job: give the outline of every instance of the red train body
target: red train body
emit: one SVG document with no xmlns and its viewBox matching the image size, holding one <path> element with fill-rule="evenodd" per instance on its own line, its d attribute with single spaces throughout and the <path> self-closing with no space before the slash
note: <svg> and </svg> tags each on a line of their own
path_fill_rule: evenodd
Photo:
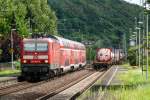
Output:
<svg viewBox="0 0 150 100">
<path fill-rule="evenodd" d="M 55 36 L 51 36 L 50 38 L 43 38 L 29 39 L 25 39 L 22 41 L 21 50 L 21 68 L 22 70 L 21 77 L 24 78 L 28 79 L 35 78 L 39 79 L 42 76 L 46 76 L 50 77 L 56 75 L 56 74 L 60 74 L 68 71 L 77 69 L 77 68 L 85 66 L 86 62 L 86 50 L 84 45 L 78 42 L 73 41 L 59 37 Z"/>
<path fill-rule="evenodd" d="M 116 64 L 120 63 L 120 62 L 124 57 L 124 52 L 123 54 L 122 49 L 118 49 L 108 48 L 98 48 L 96 52 L 96 57 L 94 61 L 93 60 L 93 65 L 95 69 L 98 69 L 102 67 L 108 67 L 114 64 Z"/>
</svg>

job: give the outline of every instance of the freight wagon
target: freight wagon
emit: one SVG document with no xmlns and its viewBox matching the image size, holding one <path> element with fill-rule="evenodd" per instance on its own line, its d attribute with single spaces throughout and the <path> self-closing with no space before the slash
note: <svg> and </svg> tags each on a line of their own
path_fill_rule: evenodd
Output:
<svg viewBox="0 0 150 100">
<path fill-rule="evenodd" d="M 94 69 L 106 68 L 110 66 L 115 64 L 119 64 L 122 59 L 124 58 L 124 53 L 123 55 L 122 49 L 107 48 L 98 48 L 96 51 L 96 56 L 94 62 L 93 60 L 93 65 Z"/>
</svg>

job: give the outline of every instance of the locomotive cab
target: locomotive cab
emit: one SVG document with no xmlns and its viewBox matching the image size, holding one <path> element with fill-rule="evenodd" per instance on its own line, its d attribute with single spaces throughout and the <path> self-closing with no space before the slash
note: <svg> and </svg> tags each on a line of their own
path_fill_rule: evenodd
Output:
<svg viewBox="0 0 150 100">
<path fill-rule="evenodd" d="M 49 73 L 50 61 L 49 57 L 50 47 L 50 43 L 49 45 L 48 41 L 44 41 L 39 39 L 33 39 L 31 40 L 23 40 L 21 54 L 21 65 L 22 69 L 21 67 L 22 75 L 20 76 L 27 76 L 25 77 L 29 79 L 32 78 L 37 78 L 38 80 L 39 76 L 46 75 L 50 74 Z"/>
</svg>

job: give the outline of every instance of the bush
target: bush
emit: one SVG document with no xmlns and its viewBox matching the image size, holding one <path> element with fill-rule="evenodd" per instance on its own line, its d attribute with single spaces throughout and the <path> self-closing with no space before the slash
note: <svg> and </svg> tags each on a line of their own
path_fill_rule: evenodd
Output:
<svg viewBox="0 0 150 100">
<path fill-rule="evenodd" d="M 128 57 L 127 57 L 131 66 L 136 66 L 136 49 L 130 48 L 128 51 Z"/>
<path fill-rule="evenodd" d="M 15 69 L 20 70 L 20 65 L 21 67 L 20 62 L 21 61 L 18 61 L 14 62 Z"/>
</svg>

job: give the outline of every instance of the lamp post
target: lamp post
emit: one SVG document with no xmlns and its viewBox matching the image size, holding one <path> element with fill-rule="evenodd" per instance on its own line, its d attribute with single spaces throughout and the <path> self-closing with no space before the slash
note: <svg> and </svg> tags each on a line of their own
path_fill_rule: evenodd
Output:
<svg viewBox="0 0 150 100">
<path fill-rule="evenodd" d="M 138 40 L 137 36 L 137 32 L 133 32 L 133 33 L 135 36 L 135 42 L 136 40 L 135 44 L 137 50 L 138 43 L 137 40 Z M 136 65 L 138 65 L 138 51 L 136 50 Z"/>
<path fill-rule="evenodd" d="M 139 29 L 138 34 L 138 43 L 139 41 L 138 46 L 139 55 L 138 60 L 139 58 L 138 62 L 139 60 L 138 64 L 139 68 L 141 66 L 140 63 L 140 58 L 141 60 L 140 53 L 140 45 L 141 47 L 140 43 L 141 39 L 140 35 L 141 33 L 140 32 L 141 28 L 137 27 L 136 28 L 138 31 Z"/>
<path fill-rule="evenodd" d="M 136 46 L 136 35 L 131 35 L 130 40 L 130 46 Z"/>
<path fill-rule="evenodd" d="M 13 31 L 17 30 L 15 29 L 11 29 L 11 66 L 13 70 L 14 68 L 14 63 L 13 65 L 14 58 L 13 60 L 14 55 L 13 44 L 14 46 L 13 41 L 14 41 L 13 38 Z"/>
<path fill-rule="evenodd" d="M 142 36 L 144 35 L 141 36 L 141 34 L 144 34 L 144 32 L 142 30 L 144 30 L 143 24 L 144 26 L 143 21 L 139 21 L 139 23 L 138 21 L 139 27 L 141 27 L 140 35 L 139 33 L 140 37 L 139 36 L 140 45 L 140 55 L 139 53 L 140 59 L 140 67 L 142 67 L 142 76 L 143 74 L 143 67 L 144 69 L 143 62 L 142 58 L 143 60 L 143 54 L 141 56 L 141 53 L 143 53 L 143 50 L 141 47 L 141 41 L 143 41 L 143 40 Z M 142 61 L 142 66 L 141 63 L 141 59 Z M 143 3 L 142 2 L 142 4 L 143 4 Z M 142 42 L 142 44 L 143 44 L 143 43 Z M 142 49 L 142 50 L 141 51 L 141 49 Z"/>
</svg>

